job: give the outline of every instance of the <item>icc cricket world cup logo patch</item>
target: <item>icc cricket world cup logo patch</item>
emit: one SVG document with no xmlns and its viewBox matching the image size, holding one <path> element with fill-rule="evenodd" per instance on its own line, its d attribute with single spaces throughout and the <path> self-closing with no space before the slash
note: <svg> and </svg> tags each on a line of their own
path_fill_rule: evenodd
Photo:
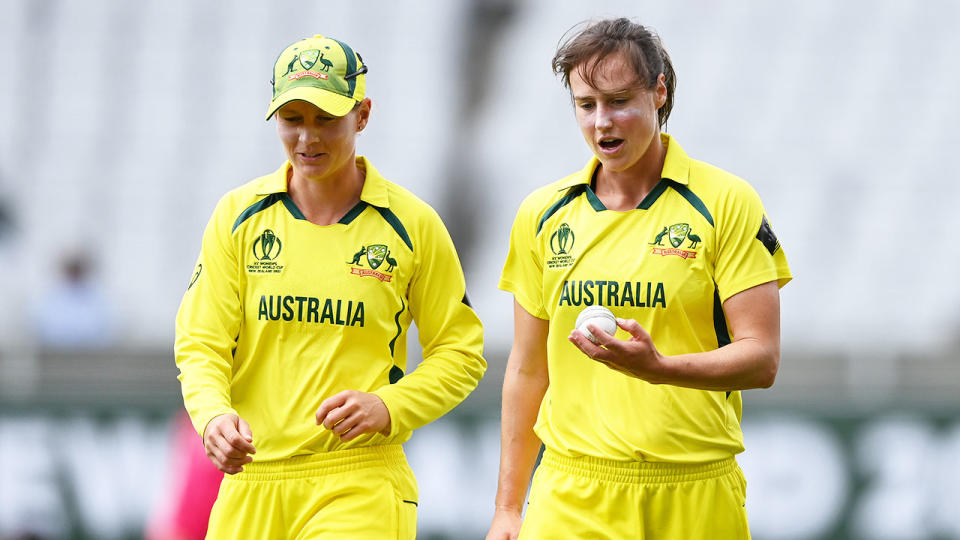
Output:
<svg viewBox="0 0 960 540">
<path fill-rule="evenodd" d="M 270 229 L 266 229 L 252 241 L 251 252 L 253 256 L 254 262 L 246 266 L 249 273 L 280 273 L 284 267 L 276 262 L 281 253 L 283 248 L 283 244 L 280 238 Z"/>
<path fill-rule="evenodd" d="M 572 265 L 575 257 L 571 255 L 576 241 L 576 235 L 573 229 L 566 223 L 562 223 L 549 237 L 549 247 L 554 256 L 547 259 L 546 264 L 547 268 L 551 269 L 568 267 Z"/>
<path fill-rule="evenodd" d="M 398 265 L 397 261 L 392 257 L 389 247 L 383 244 L 370 244 L 366 245 L 362 245 L 358 251 L 354 253 L 351 260 L 346 263 L 350 265 L 350 272 L 352 275 L 365 276 L 371 276 L 376 278 L 382 282 L 389 282 L 393 276 L 390 272 L 393 272 Z M 364 259 L 369 268 L 364 268 Z"/>
<path fill-rule="evenodd" d="M 664 256 L 675 255 L 685 259 L 691 259 L 696 258 L 697 253 L 696 249 L 702 241 L 699 235 L 695 234 L 688 223 L 678 223 L 668 226 L 664 226 L 649 245 L 656 246 L 664 246 L 663 241 L 666 238 L 671 247 L 653 247 L 652 254 Z M 684 242 L 689 242 L 686 249 L 682 249 Z"/>
</svg>

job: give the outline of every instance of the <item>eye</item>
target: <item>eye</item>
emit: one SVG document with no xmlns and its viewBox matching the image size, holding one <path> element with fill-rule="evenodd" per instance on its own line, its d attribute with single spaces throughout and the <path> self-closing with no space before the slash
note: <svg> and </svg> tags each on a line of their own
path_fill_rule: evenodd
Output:
<svg viewBox="0 0 960 540">
<path fill-rule="evenodd" d="M 296 123 L 302 120 L 302 117 L 297 115 L 280 115 L 281 120 L 287 123 Z"/>
<path fill-rule="evenodd" d="M 614 98 L 611 102 L 612 104 L 617 105 L 623 105 L 627 103 L 628 99 L 624 97 L 620 97 L 618 98 Z"/>
<path fill-rule="evenodd" d="M 592 110 L 594 107 L 594 103 L 590 102 L 581 102 L 578 107 L 584 110 Z"/>
</svg>

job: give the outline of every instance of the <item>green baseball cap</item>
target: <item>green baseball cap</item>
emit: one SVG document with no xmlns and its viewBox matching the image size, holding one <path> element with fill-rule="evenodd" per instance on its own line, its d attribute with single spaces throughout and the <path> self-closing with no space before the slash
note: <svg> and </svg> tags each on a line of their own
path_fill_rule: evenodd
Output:
<svg viewBox="0 0 960 540">
<path fill-rule="evenodd" d="M 346 43 L 319 35 L 292 43 L 279 56 L 275 64 L 271 81 L 273 93 L 266 117 L 268 121 L 280 107 L 293 100 L 306 101 L 335 116 L 345 116 L 365 95 L 365 74 L 368 70 L 361 57 Z"/>
</svg>

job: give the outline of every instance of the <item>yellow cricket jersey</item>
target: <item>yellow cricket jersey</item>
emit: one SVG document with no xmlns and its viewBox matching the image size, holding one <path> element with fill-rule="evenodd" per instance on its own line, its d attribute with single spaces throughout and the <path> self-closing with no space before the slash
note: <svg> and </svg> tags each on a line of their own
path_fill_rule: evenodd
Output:
<svg viewBox="0 0 960 540">
<path fill-rule="evenodd" d="M 667 152 L 660 182 L 635 210 L 608 211 L 590 187 L 599 163 L 595 157 L 583 170 L 535 191 L 522 202 L 511 232 L 510 248 L 500 282 L 531 315 L 550 321 L 547 348 L 549 386 L 541 405 L 535 431 L 548 448 L 565 455 L 584 455 L 619 460 L 702 462 L 727 458 L 744 450 L 740 425 L 742 405 L 740 392 L 707 391 L 647 383 L 615 371 L 587 357 L 566 339 L 580 311 L 590 305 L 605 305 L 618 317 L 636 320 L 649 332 L 658 350 L 665 355 L 710 351 L 732 342 L 721 305 L 727 298 L 750 287 L 775 280 L 782 286 L 792 279 L 785 256 L 771 228 L 758 195 L 746 182 L 713 166 L 689 158 L 674 138 L 661 134 Z M 630 336 L 622 330 L 617 330 L 620 340 Z"/>
<path fill-rule="evenodd" d="M 463 400 L 477 385 L 487 366 L 482 356 L 482 324 L 467 300 L 463 273 L 450 236 L 435 211 L 406 190 L 384 179 L 364 157 L 357 157 L 357 164 L 367 171 L 360 202 L 337 223 L 321 227 L 306 220 L 287 193 L 287 162 L 277 171 L 231 191 L 220 200 L 205 231 L 199 260 L 177 315 L 175 353 L 185 404 L 197 431 L 202 434 L 208 422 L 221 413 L 234 412 L 251 424 L 258 461 L 364 446 L 399 443 L 408 439 L 412 430 L 441 416 Z M 390 435 L 369 434 L 343 444 L 336 435 L 315 423 L 315 413 L 323 400 L 345 389 L 372 392 L 382 398 L 391 415 Z M 407 330 L 412 320 L 417 324 L 424 359 L 416 369 L 405 376 Z"/>
</svg>

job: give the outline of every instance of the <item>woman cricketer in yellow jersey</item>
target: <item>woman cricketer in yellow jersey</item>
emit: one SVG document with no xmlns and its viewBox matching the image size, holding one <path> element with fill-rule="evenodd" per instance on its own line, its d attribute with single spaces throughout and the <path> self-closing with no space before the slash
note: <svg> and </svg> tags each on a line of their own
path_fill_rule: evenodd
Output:
<svg viewBox="0 0 960 540">
<path fill-rule="evenodd" d="M 274 116 L 287 159 L 279 169 L 229 192 L 220 200 L 205 231 L 200 256 L 177 317 L 175 353 L 186 407 L 213 463 L 226 474 L 210 518 L 208 538 L 239 539 L 410 539 L 416 535 L 417 486 L 400 446 L 416 428 L 434 420 L 462 401 L 476 386 L 485 369 L 481 323 L 466 298 L 464 277 L 452 242 L 436 211 L 407 191 L 386 180 L 365 157 L 356 155 L 356 139 L 371 118 L 371 100 L 365 96 L 366 65 L 347 43 L 318 35 L 289 45 L 275 62 L 267 120 Z M 406 337 L 411 320 L 417 324 L 424 357 L 418 367 L 407 374 Z"/>
<path fill-rule="evenodd" d="M 674 138 L 662 132 L 672 106 L 676 75 L 657 34 L 625 18 L 588 24 L 561 44 L 552 65 L 570 91 L 577 121 L 593 157 L 582 170 L 533 192 L 520 205 L 499 287 L 514 294 L 514 338 L 503 387 L 501 462 L 495 514 L 487 539 L 601 538 L 606 539 L 748 539 L 744 477 L 733 456 L 743 450 L 740 390 L 772 386 L 779 363 L 779 290 L 792 276 L 757 194 L 744 180 L 688 156 Z M 619 326 L 614 337 L 588 325 L 598 344 L 573 327 L 583 308 L 598 305 L 611 309 Z M 542 442 L 544 453 L 532 482 L 525 516 L 522 503 Z"/>
</svg>

